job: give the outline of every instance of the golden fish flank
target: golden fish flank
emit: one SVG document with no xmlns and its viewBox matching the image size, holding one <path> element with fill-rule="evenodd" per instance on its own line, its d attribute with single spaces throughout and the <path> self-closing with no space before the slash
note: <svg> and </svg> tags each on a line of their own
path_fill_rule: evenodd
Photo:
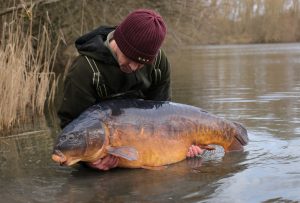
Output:
<svg viewBox="0 0 300 203">
<path fill-rule="evenodd" d="M 56 142 L 52 156 L 53 160 L 63 165 L 72 165 L 79 161 L 94 161 L 107 155 L 111 154 L 120 158 L 118 166 L 129 168 L 154 168 L 178 162 L 185 159 L 188 148 L 193 144 L 206 146 L 212 144 L 221 145 L 226 152 L 243 150 L 243 146 L 248 143 L 248 137 L 246 129 L 240 124 L 215 116 L 196 107 L 187 105 L 170 102 L 135 100 L 114 100 L 103 102 L 88 109 L 80 116 L 63 129 Z"/>
</svg>

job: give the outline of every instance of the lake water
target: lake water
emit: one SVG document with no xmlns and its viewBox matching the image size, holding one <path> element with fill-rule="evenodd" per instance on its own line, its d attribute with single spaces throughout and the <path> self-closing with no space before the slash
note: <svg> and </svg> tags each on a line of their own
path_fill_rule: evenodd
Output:
<svg viewBox="0 0 300 203">
<path fill-rule="evenodd" d="M 248 45 L 196 46 L 186 47 L 169 54 L 173 70 L 172 74 L 173 100 L 177 102 L 198 106 L 218 116 L 242 123 L 248 130 L 250 141 L 243 152 L 224 154 L 221 148 L 217 148 L 214 152 L 206 152 L 202 157 L 188 160 L 170 166 L 164 170 L 156 171 L 141 169 L 116 169 L 106 172 L 98 172 L 82 167 L 63 167 L 53 163 L 50 158 L 53 142 L 59 130 L 53 123 L 49 121 L 31 133 L 4 138 L 0 138 L 0 202 L 143 202 L 296 202 L 300 201 L 300 48 L 300 44 L 273 44 L 271 45 Z"/>
</svg>

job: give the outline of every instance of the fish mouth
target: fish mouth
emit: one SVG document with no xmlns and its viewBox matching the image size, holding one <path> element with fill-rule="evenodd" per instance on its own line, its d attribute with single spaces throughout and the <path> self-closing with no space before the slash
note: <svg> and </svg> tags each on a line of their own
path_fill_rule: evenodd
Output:
<svg viewBox="0 0 300 203">
<path fill-rule="evenodd" d="M 69 166 L 73 165 L 78 162 L 82 160 L 79 158 L 67 158 L 62 152 L 58 150 L 54 150 L 53 154 L 52 155 L 52 160 L 58 163 L 62 166 Z"/>
<path fill-rule="evenodd" d="M 67 159 L 65 155 L 60 151 L 59 150 L 55 150 L 53 154 L 52 155 L 52 160 L 60 164 L 61 165 L 67 165 Z"/>
</svg>

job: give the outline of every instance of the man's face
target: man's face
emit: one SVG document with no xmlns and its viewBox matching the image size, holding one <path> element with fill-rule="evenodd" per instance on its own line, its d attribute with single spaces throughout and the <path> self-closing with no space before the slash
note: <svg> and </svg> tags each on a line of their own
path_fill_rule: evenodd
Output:
<svg viewBox="0 0 300 203">
<path fill-rule="evenodd" d="M 114 50 L 121 70 L 122 71 L 126 73 L 131 73 L 136 71 L 140 69 L 144 66 L 144 64 L 136 62 L 130 59 L 124 55 L 115 42 L 115 47 L 112 49 Z"/>
</svg>

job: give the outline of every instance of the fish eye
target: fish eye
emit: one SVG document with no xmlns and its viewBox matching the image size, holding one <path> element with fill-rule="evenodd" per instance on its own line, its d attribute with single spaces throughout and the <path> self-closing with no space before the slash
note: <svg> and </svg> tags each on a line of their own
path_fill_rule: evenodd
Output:
<svg viewBox="0 0 300 203">
<path fill-rule="evenodd" d="M 73 140 L 75 138 L 74 134 L 70 134 L 68 138 L 71 140 Z"/>
</svg>

